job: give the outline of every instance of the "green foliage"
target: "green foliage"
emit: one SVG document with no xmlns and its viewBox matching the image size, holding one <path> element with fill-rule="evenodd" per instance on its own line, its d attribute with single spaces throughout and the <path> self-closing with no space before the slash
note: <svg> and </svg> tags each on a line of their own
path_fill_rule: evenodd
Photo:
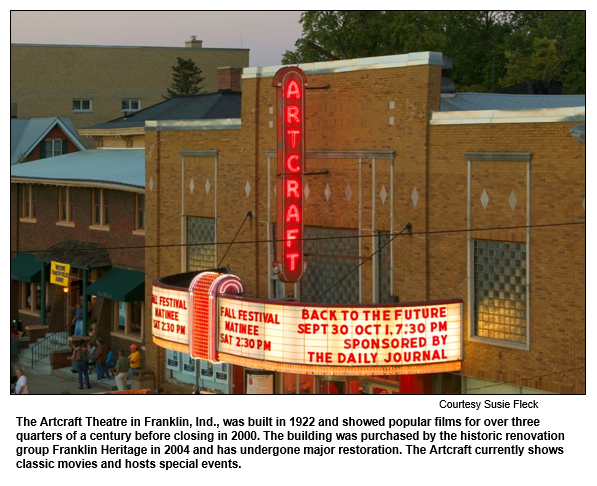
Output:
<svg viewBox="0 0 597 486">
<path fill-rule="evenodd" d="M 163 96 L 164 99 L 169 99 L 181 95 L 188 95 L 197 94 L 201 92 L 203 88 L 200 84 L 205 78 L 201 76 L 202 72 L 192 59 L 184 59 L 179 57 L 177 60 L 177 65 L 173 66 L 173 80 L 171 86 L 167 90 L 167 95 Z"/>
<path fill-rule="evenodd" d="M 302 14 L 300 21 L 303 27 L 303 35 L 296 43 L 295 51 L 286 51 L 282 59 L 283 65 L 329 60 L 326 56 L 309 47 L 308 43 L 312 42 L 340 59 L 368 57 L 423 51 L 439 51 L 453 58 L 453 71 L 449 75 L 459 91 L 484 91 L 537 78 L 564 80 L 565 93 L 585 93 L 586 35 L 586 15 L 584 11 L 310 11 Z"/>
<path fill-rule="evenodd" d="M 303 36 L 294 45 L 298 48 L 293 52 L 287 50 L 282 59 L 282 64 L 295 64 L 328 60 L 327 57 L 308 46 L 308 41 L 316 44 L 340 59 L 381 56 L 420 50 L 425 46 L 429 46 L 431 50 L 438 50 L 443 46 L 444 36 L 441 31 L 442 17 L 440 12 L 352 11 L 309 11 L 302 14 L 300 22 L 303 26 Z"/>
<path fill-rule="evenodd" d="M 567 56 L 557 49 L 557 39 L 538 38 L 533 40 L 533 49 L 528 55 L 522 55 L 516 51 L 506 51 L 506 56 L 508 60 L 506 67 L 507 71 L 506 76 L 502 79 L 501 84 L 506 86 L 518 83 L 521 80 L 540 79 L 545 80 L 561 80 L 563 72 L 563 67 L 569 56 Z"/>
</svg>

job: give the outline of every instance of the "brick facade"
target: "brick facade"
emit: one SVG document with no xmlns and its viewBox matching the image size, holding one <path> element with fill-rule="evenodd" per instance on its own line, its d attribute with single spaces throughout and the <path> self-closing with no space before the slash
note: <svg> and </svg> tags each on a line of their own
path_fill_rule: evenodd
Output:
<svg viewBox="0 0 597 486">
<path fill-rule="evenodd" d="M 66 239 L 101 243 L 107 249 L 113 266 L 140 272 L 144 272 L 145 260 L 144 251 L 145 237 L 135 233 L 135 192 L 108 189 L 110 223 L 108 231 L 92 229 L 92 187 L 70 187 L 74 198 L 73 220 L 70 226 L 58 222 L 59 198 L 59 188 L 55 185 L 36 184 L 36 209 L 35 222 L 21 221 L 20 216 L 21 207 L 18 203 L 23 184 L 11 183 L 11 258 L 22 252 L 34 254 Z M 104 337 L 106 343 L 115 350 L 124 348 L 127 352 L 132 340 L 127 336 L 114 332 L 114 304 L 110 299 L 96 298 L 90 317 L 96 322 L 92 338 Z M 74 310 L 72 303 L 67 302 L 67 295 L 60 286 L 50 284 L 48 288 L 46 322 L 49 332 L 61 331 L 68 325 L 68 331 L 72 334 L 74 327 L 71 322 Z M 23 327 L 40 325 L 40 314 L 20 310 L 21 282 L 11 282 L 11 319 L 21 319 Z M 141 344 L 141 339 L 133 338 L 132 341 Z"/>
<path fill-rule="evenodd" d="M 205 92 L 213 92 L 218 90 L 218 79 L 217 68 L 223 66 L 249 66 L 249 50 L 187 47 L 175 48 L 144 47 L 41 45 L 12 44 L 11 49 L 11 103 L 15 104 L 19 118 L 38 118 L 52 116 L 71 119 L 76 129 L 92 126 L 119 117 L 123 115 L 121 103 L 123 99 L 139 99 L 142 109 L 163 101 L 162 97 L 172 82 L 172 66 L 177 65 L 177 57 L 193 60 L 202 69 Z M 72 99 L 92 99 L 92 110 L 88 112 L 73 112 Z M 91 140 L 82 140 L 89 149 L 95 145 Z"/>
<path fill-rule="evenodd" d="M 394 297 L 401 302 L 463 298 L 465 302 L 463 375 L 555 392 L 584 393 L 585 325 L 585 225 L 532 228 L 530 244 L 531 294 L 529 350 L 469 340 L 467 305 L 467 163 L 464 152 L 532 152 L 530 184 L 530 220 L 533 225 L 576 222 L 584 224 L 584 150 L 569 135 L 570 123 L 533 123 L 429 125 L 430 112 L 440 110 L 441 65 L 414 66 L 309 74 L 306 109 L 306 149 L 315 154 L 307 159 L 305 181 L 311 190 L 304 204 L 305 225 L 361 230 L 361 256 L 368 257 L 375 249 L 371 229 L 398 232 L 411 222 L 414 234 L 397 237 L 393 242 Z M 154 130 L 146 132 L 146 188 L 152 181 L 154 189 L 147 193 L 146 275 L 146 316 L 150 311 L 152 278 L 186 271 L 184 253 L 184 219 L 179 216 L 184 203 L 184 215 L 216 218 L 217 242 L 231 242 L 249 210 L 253 212 L 252 220 L 244 225 L 235 240 L 247 243 L 235 245 L 222 262 L 242 279 L 248 297 L 268 298 L 271 255 L 268 251 L 268 225 L 276 221 L 275 187 L 277 164 L 275 156 L 276 142 L 276 92 L 270 77 L 243 77 L 242 129 L 224 130 Z M 474 238 L 526 243 L 526 229 L 500 230 L 506 226 L 526 226 L 527 217 L 527 163 L 497 161 L 472 163 L 471 202 L 471 228 L 494 228 L 474 233 Z M 148 366 L 156 371 L 158 385 L 164 380 L 164 351 L 148 342 L 146 356 Z M 375 302 L 373 266 L 370 261 L 362 266 L 362 303 Z M 394 158 L 351 155 L 359 152 L 394 151 Z M 217 158 L 211 155 L 183 156 L 180 151 L 218 151 Z M 484 188 L 490 196 L 485 211 L 478 200 Z M 216 264 L 225 253 L 229 245 L 217 245 Z M 516 208 L 512 211 L 508 199 L 512 190 L 517 196 Z M 145 336 L 151 335 L 151 324 L 146 319 Z M 327 185 L 332 190 L 328 200 L 324 193 Z M 287 295 L 293 295 L 293 285 L 287 285 Z"/>
</svg>

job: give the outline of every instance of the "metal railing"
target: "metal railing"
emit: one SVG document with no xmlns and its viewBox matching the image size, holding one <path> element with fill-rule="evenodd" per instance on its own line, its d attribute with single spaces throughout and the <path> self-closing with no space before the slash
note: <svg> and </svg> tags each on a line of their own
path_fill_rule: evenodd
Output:
<svg viewBox="0 0 597 486">
<path fill-rule="evenodd" d="M 36 343 L 31 346 L 31 369 L 37 363 L 50 354 L 51 350 L 60 348 L 68 344 L 68 329 L 70 325 L 68 324 L 58 331 Z"/>
</svg>

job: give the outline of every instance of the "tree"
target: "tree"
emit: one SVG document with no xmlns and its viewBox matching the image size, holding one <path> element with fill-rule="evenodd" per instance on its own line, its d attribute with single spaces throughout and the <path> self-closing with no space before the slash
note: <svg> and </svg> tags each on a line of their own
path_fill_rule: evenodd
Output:
<svg viewBox="0 0 597 486">
<path fill-rule="evenodd" d="M 537 79 L 546 80 L 561 80 L 563 75 L 563 67 L 568 57 L 557 48 L 557 40 L 553 39 L 549 39 L 545 38 L 538 38 L 533 40 L 533 50 L 527 55 L 522 55 L 515 51 L 506 51 L 506 55 L 508 62 L 506 66 L 507 70 L 506 76 L 501 80 L 501 84 L 505 86 L 516 84 L 525 80 Z"/>
<path fill-rule="evenodd" d="M 185 59 L 178 57 L 176 66 L 172 66 L 173 72 L 173 80 L 171 86 L 167 90 L 167 95 L 162 97 L 165 99 L 169 99 L 176 96 L 185 95 L 197 94 L 201 92 L 203 88 L 200 84 L 205 78 L 201 76 L 202 72 L 192 59 Z"/>
<path fill-rule="evenodd" d="M 389 55 L 422 51 L 438 51 L 453 58 L 453 70 L 449 76 L 456 86 L 457 91 L 485 91 L 529 80 L 525 76 L 551 70 L 545 63 L 539 69 L 541 56 L 548 55 L 550 64 L 557 58 L 557 69 L 552 72 L 563 80 L 565 93 L 585 93 L 586 37 L 586 13 L 582 11 L 310 11 L 302 14 L 300 20 L 303 27 L 302 37 L 295 42 L 296 50 L 284 52 L 282 64 L 295 64 L 328 60 L 324 55 L 309 47 L 308 42 L 313 43 L 341 59 Z M 536 63 L 536 71 L 521 69 L 530 62 Z"/>
<path fill-rule="evenodd" d="M 442 16 L 440 12 L 406 11 L 309 11 L 301 14 L 300 22 L 303 26 L 303 37 L 296 41 L 296 51 L 286 51 L 282 60 L 282 64 L 294 64 L 327 60 L 328 58 L 308 46 L 309 41 L 316 44 L 340 59 L 347 59 L 388 55 L 421 50 L 439 50 L 443 46 L 444 38 L 442 31 Z"/>
<path fill-rule="evenodd" d="M 537 79 L 554 79 L 563 81 L 565 94 L 584 94 L 586 90 L 586 11 L 564 11 L 525 11 L 516 13 L 516 20 L 525 27 L 516 30 L 509 40 L 506 50 L 509 54 L 509 60 L 506 67 L 508 73 L 503 81 L 516 83 L 528 80 L 521 78 L 528 75 L 527 69 L 522 69 L 525 63 L 535 66 L 541 66 L 542 62 L 544 67 L 536 70 Z M 546 77 L 542 77 L 544 72 Z"/>
</svg>

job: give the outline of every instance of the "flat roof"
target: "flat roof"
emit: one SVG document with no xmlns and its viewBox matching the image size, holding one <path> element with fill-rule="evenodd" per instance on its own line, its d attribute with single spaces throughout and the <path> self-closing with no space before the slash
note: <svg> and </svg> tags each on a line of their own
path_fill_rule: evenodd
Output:
<svg viewBox="0 0 597 486">
<path fill-rule="evenodd" d="M 80 48 L 111 48 L 134 49 L 183 49 L 195 51 L 206 50 L 229 50 L 248 51 L 251 49 L 245 48 L 213 48 L 209 47 L 191 48 L 184 46 L 178 47 L 156 46 L 132 46 L 110 45 L 81 45 L 59 44 L 38 44 L 16 43 L 11 43 L 11 46 L 32 47 L 57 47 Z"/>
</svg>

